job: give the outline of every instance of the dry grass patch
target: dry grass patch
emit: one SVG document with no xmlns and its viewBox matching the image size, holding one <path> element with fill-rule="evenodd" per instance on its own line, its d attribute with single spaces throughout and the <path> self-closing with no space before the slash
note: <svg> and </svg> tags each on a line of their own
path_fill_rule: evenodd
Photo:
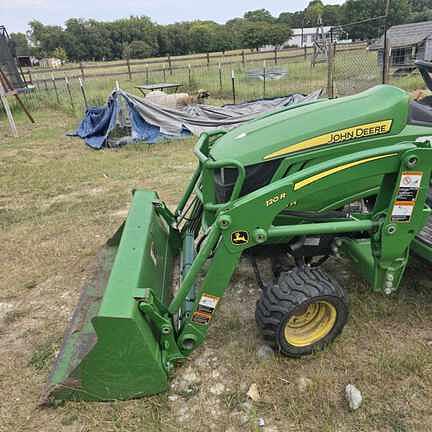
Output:
<svg viewBox="0 0 432 432">
<path fill-rule="evenodd" d="M 159 144 L 154 146 L 129 146 L 119 150 L 91 151 L 78 140 L 65 137 L 64 133 L 74 127 L 75 120 L 59 112 L 38 112 L 38 126 L 28 126 L 23 118 L 18 118 L 21 139 L 10 139 L 3 124 L 0 130 L 0 169 L 2 174 L 0 196 L 0 261 L 2 265 L 0 307 L 0 386 L 3 396 L 0 406 L 0 431 L 86 432 L 91 431 L 195 431 L 203 429 L 215 431 L 257 431 L 259 419 L 264 419 L 264 431 L 399 431 L 428 431 L 432 422 L 432 361 L 432 286 L 429 267 L 415 259 L 408 271 L 400 295 L 387 298 L 369 292 L 367 285 L 354 274 L 348 262 L 332 260 L 326 267 L 348 289 L 352 313 L 346 329 L 336 343 L 323 352 L 301 360 L 293 360 L 275 356 L 264 361 L 257 358 L 257 350 L 263 343 L 255 325 L 254 310 L 259 291 L 248 262 L 243 260 L 236 272 L 209 333 L 208 342 L 177 368 L 169 393 L 133 401 L 106 403 L 68 403 L 56 409 L 39 409 L 38 399 L 68 319 L 78 299 L 79 290 L 88 266 L 99 248 L 115 230 L 125 216 L 133 188 L 143 187 L 155 190 L 172 206 L 176 204 L 195 166 L 192 153 L 193 139 Z M 350 412 L 344 399 L 344 389 L 347 383 L 354 383 L 363 393 L 364 403 L 358 411 Z M 251 402 L 246 395 L 251 383 L 256 383 L 260 394 L 258 402 Z"/>
</svg>

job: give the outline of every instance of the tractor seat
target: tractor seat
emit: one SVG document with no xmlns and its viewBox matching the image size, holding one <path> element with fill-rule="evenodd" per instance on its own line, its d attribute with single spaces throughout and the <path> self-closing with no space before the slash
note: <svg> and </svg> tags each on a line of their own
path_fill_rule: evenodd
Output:
<svg viewBox="0 0 432 432">
<path fill-rule="evenodd" d="M 413 101 L 410 103 L 408 119 L 408 124 L 432 126 L 432 96 L 428 96 L 418 101 Z"/>
</svg>

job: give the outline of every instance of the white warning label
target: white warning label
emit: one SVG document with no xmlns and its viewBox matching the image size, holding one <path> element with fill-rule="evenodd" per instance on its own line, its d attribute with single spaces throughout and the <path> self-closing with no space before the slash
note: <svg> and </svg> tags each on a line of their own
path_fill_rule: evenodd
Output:
<svg viewBox="0 0 432 432">
<path fill-rule="evenodd" d="M 201 298 L 199 302 L 198 309 L 198 311 L 207 313 L 211 315 L 214 311 L 218 303 L 220 298 L 215 296 L 214 296 L 204 293 Z"/>
<path fill-rule="evenodd" d="M 416 202 L 397 201 L 393 207 L 392 216 L 392 221 L 395 222 L 409 222 L 411 218 L 414 209 L 415 203 Z"/>
<path fill-rule="evenodd" d="M 392 222 L 409 222 L 413 213 L 419 189 L 421 184 L 423 173 L 421 172 L 403 172 L 400 181 L 399 188 L 392 211 L 392 215 L 391 218 Z"/>
<path fill-rule="evenodd" d="M 417 196 L 418 191 L 420 187 L 423 173 L 421 172 L 403 172 L 401 178 L 399 188 L 398 197 L 397 195 L 396 201 L 415 201 Z"/>
</svg>

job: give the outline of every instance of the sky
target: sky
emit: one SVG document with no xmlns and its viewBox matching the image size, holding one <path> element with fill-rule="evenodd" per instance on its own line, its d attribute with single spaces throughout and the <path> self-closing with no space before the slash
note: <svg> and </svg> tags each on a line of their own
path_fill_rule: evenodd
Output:
<svg viewBox="0 0 432 432">
<path fill-rule="evenodd" d="M 229 19 L 243 15 L 245 11 L 257 9 L 266 8 L 275 16 L 284 11 L 292 11 L 302 10 L 308 5 L 308 0 L 197 0 L 0 0 L 0 25 L 5 25 L 9 32 L 25 32 L 28 28 L 27 23 L 35 18 L 45 24 L 56 25 L 62 25 L 68 18 L 91 18 L 103 21 L 109 21 L 132 15 L 147 15 L 159 24 L 166 24 L 178 21 L 186 21 L 198 19 L 207 19 L 222 23 Z M 342 4 L 343 0 L 325 0 L 324 4 Z"/>
</svg>

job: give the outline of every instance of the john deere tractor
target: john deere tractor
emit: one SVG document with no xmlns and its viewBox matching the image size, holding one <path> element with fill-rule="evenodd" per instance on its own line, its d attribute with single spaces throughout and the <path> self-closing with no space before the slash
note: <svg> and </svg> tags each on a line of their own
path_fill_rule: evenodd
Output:
<svg viewBox="0 0 432 432">
<path fill-rule="evenodd" d="M 319 266 L 328 257 L 335 254 L 350 258 L 373 291 L 389 295 L 397 291 L 410 257 L 414 253 L 428 260 L 432 260 L 432 226 L 428 196 L 432 165 L 432 102 L 430 98 L 411 102 L 407 92 L 393 86 L 381 85 L 356 95 L 332 100 L 318 100 L 287 107 L 268 114 L 228 132 L 218 131 L 201 134 L 196 146 L 197 167 L 176 210 L 172 212 L 154 191 L 135 190 L 127 219 L 99 255 L 96 271 L 85 287 L 52 372 L 44 397 L 45 402 L 60 400 L 106 400 L 134 398 L 164 391 L 168 385 L 168 378 L 176 363 L 187 357 L 203 343 L 232 275 L 242 256 L 247 254 L 255 263 L 257 255 L 271 258 L 273 272 L 272 283 L 262 281 L 258 265 L 254 265 L 258 282 L 262 289 L 255 313 L 257 324 L 263 335 L 281 354 L 297 357 L 317 351 L 335 339 L 347 322 L 348 304 L 345 289 Z M 431 90 L 432 63 L 419 62 L 418 67 Z"/>
</svg>

